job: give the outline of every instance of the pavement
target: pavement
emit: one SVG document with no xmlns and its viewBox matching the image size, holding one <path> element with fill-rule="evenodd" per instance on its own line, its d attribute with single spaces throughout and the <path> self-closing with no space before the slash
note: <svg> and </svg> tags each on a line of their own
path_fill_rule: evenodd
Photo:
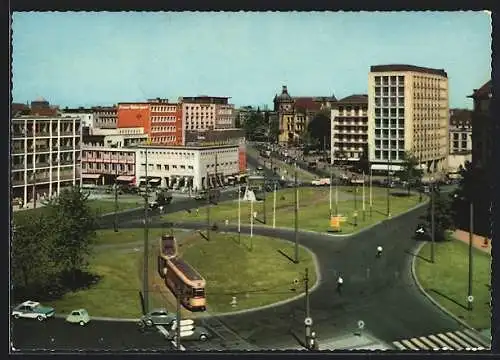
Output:
<svg viewBox="0 0 500 360">
<path fill-rule="evenodd" d="M 300 232 L 299 242 L 317 255 L 322 280 L 310 297 L 311 316 L 314 320 L 313 328 L 319 339 L 351 339 L 358 330 L 357 325 L 361 319 L 365 324 L 364 332 L 370 336 L 374 344 L 391 344 L 398 339 L 418 337 L 436 333 L 459 331 L 461 326 L 443 313 L 419 293 L 410 273 L 410 263 L 416 247 L 413 231 L 426 208 L 419 208 L 349 237 L 334 237 L 326 235 Z M 134 323 L 93 321 L 88 327 L 71 327 L 57 318 L 43 323 L 26 320 L 13 320 L 13 345 L 19 349 L 55 349 L 59 350 L 90 349 L 110 350 L 127 349 L 146 349 L 169 350 L 171 346 L 159 331 L 143 334 L 139 333 Z M 235 350 L 243 348 L 278 349 L 293 349 L 299 346 L 304 332 L 305 304 L 303 298 L 282 305 L 257 311 L 249 311 L 235 315 L 215 316 L 205 319 L 212 328 L 218 328 L 221 335 L 204 344 L 185 345 L 187 350 L 201 348 Z M 141 226 L 145 210 L 133 211 L 118 214 L 120 228 L 132 228 Z M 257 235 L 276 237 L 294 241 L 294 231 L 255 226 L 253 232 Z M 198 207 L 196 200 L 174 201 L 166 208 L 167 213 Z M 179 223 L 172 226 L 192 229 L 203 229 L 207 224 Z M 101 217 L 100 225 L 103 229 L 112 227 L 114 216 Z M 335 291 L 336 279 L 339 274 L 344 278 L 344 287 L 341 295 Z M 150 227 L 164 227 L 165 223 L 153 212 Z M 374 255 L 379 244 L 385 249 L 382 257 L 378 258 Z M 228 225 L 223 231 L 238 231 L 235 225 Z M 355 348 L 360 345 L 353 340 L 351 344 L 345 344 L 346 348 Z M 222 194 L 222 200 L 236 195 L 231 193 Z M 242 233 L 249 234 L 249 226 L 242 226 Z"/>
</svg>

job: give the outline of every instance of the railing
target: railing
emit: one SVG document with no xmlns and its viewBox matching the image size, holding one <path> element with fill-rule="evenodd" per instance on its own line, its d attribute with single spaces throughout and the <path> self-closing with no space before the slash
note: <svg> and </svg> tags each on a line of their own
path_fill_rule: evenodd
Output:
<svg viewBox="0 0 500 360">
<path fill-rule="evenodd" d="M 25 168 L 25 164 L 23 163 L 21 164 L 11 164 L 11 169 L 16 170 L 23 169 Z"/>
</svg>

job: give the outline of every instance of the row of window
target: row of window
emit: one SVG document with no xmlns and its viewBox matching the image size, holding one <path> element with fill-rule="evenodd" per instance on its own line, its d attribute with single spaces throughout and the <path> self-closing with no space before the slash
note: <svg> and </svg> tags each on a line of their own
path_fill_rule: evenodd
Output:
<svg viewBox="0 0 500 360">
<path fill-rule="evenodd" d="M 164 144 L 168 143 L 171 144 L 176 142 L 177 137 L 173 135 L 168 135 L 170 136 L 152 136 L 151 138 L 151 142 L 153 143 L 160 144 Z"/>
<path fill-rule="evenodd" d="M 387 150 L 375 150 L 374 154 L 376 160 L 389 160 L 389 151 Z M 398 151 L 390 150 L 391 156 L 390 155 L 391 160 L 403 160 L 405 151 Z"/>
<path fill-rule="evenodd" d="M 404 107 L 404 103 L 405 99 L 403 95 L 398 97 L 385 97 L 383 98 L 379 97 L 375 97 L 375 106 L 378 107 L 382 106 L 387 107 Z"/>
<path fill-rule="evenodd" d="M 88 163 L 84 161 L 82 161 L 82 170 L 88 169 L 91 170 L 99 170 L 101 169 L 106 170 L 127 171 L 133 171 L 135 166 L 134 164 L 116 164 L 100 163 L 96 163 L 90 162 Z"/>
<path fill-rule="evenodd" d="M 178 168 L 182 170 L 193 170 L 193 165 L 179 165 L 175 164 L 173 165 L 163 164 L 163 170 L 168 171 L 169 171 L 171 167 L 172 169 L 177 170 Z M 148 162 L 148 170 L 152 170 L 156 169 L 157 171 L 161 171 L 162 169 L 162 164 L 149 164 Z M 142 170 L 146 170 L 145 169 L 146 164 L 144 162 L 141 166 Z"/>
<path fill-rule="evenodd" d="M 390 112 L 388 108 L 375 108 L 375 116 L 378 117 L 382 116 L 387 117 L 391 116 L 392 117 L 404 117 L 405 113 L 403 107 L 399 107 L 396 112 L 396 109 L 391 107 Z"/>
<path fill-rule="evenodd" d="M 401 76 L 375 76 L 374 78 L 376 86 L 377 85 L 387 85 L 391 84 L 392 85 L 400 84 L 404 84 L 404 76 L 399 75 Z"/>
<path fill-rule="evenodd" d="M 453 141 L 453 150 L 464 150 L 468 148 L 468 144 L 467 141 Z"/>
<path fill-rule="evenodd" d="M 382 140 L 384 141 L 379 140 L 375 140 L 375 147 L 377 148 L 381 148 L 381 147 L 385 148 L 389 148 L 389 143 L 390 145 L 390 147 L 393 149 L 399 148 L 400 149 L 404 149 L 404 140 L 389 140 Z"/>
<path fill-rule="evenodd" d="M 176 116 L 153 116 L 151 117 L 151 121 L 152 123 L 159 122 L 174 122 L 178 119 L 177 118 Z"/>
<path fill-rule="evenodd" d="M 468 140 L 466 139 L 472 135 L 469 133 L 453 133 L 453 139 L 455 140 L 459 140 L 460 137 L 463 140 Z"/>
<path fill-rule="evenodd" d="M 174 132 L 176 131 L 176 127 L 174 126 L 154 126 L 152 127 L 151 128 L 151 132 Z"/>
<path fill-rule="evenodd" d="M 156 106 L 151 106 L 151 112 L 164 112 L 162 113 L 169 112 L 175 112 L 177 111 L 177 107 L 176 105 L 164 106 L 158 106 L 154 105 Z"/>
<path fill-rule="evenodd" d="M 400 119 L 384 119 L 376 118 L 375 121 L 375 127 L 376 129 L 385 128 L 404 128 L 405 124 L 405 123 L 404 119 L 398 118 Z"/>
</svg>

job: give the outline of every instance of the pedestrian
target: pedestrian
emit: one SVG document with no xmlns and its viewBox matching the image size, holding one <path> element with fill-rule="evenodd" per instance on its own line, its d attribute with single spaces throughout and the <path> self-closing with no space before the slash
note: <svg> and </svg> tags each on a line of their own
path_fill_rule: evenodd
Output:
<svg viewBox="0 0 500 360">
<path fill-rule="evenodd" d="M 377 249 L 377 256 L 378 258 L 381 257 L 382 252 L 383 250 L 382 246 L 378 246 Z"/>
<path fill-rule="evenodd" d="M 200 209 L 196 208 L 196 213 L 197 217 L 199 214 L 199 210 Z"/>
<path fill-rule="evenodd" d="M 225 225 L 228 226 L 229 225 L 229 221 L 226 217 L 225 221 Z"/>
<path fill-rule="evenodd" d="M 340 274 L 337 280 L 337 290 L 340 295 L 341 293 L 341 289 L 343 285 L 343 279 Z"/>
</svg>

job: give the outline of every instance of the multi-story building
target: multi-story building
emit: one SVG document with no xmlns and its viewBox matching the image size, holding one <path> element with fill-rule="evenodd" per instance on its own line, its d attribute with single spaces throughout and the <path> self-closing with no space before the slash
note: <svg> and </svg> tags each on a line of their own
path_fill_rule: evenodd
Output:
<svg viewBox="0 0 500 360">
<path fill-rule="evenodd" d="M 135 183 L 136 168 L 135 149 L 125 148 L 116 148 L 100 146 L 85 146 L 82 150 L 81 165 L 82 173 L 81 177 L 84 184 L 105 185 L 114 184 L 115 182 L 128 184 Z"/>
<path fill-rule="evenodd" d="M 168 145 L 182 145 L 184 136 L 183 133 L 181 109 L 179 104 L 168 103 L 168 100 L 157 98 L 146 102 L 124 103 L 118 104 L 118 115 L 117 128 L 122 129 L 142 129 L 143 133 L 147 134 L 152 143 Z"/>
<path fill-rule="evenodd" d="M 291 97 L 288 92 L 287 86 L 283 86 L 281 95 L 275 95 L 273 100 L 274 106 L 274 111 L 278 114 L 279 128 L 278 142 L 282 143 L 297 142 L 305 130 L 306 131 L 309 123 L 319 111 L 324 110 L 329 112 L 332 105 L 337 101 L 335 96 L 327 97 Z"/>
<path fill-rule="evenodd" d="M 473 94 L 469 96 L 474 102 L 474 109 L 472 115 L 472 159 L 473 167 L 487 169 L 491 166 L 492 162 L 493 134 L 493 123 L 490 111 L 490 102 L 492 95 L 492 81 L 490 80 L 478 89 L 474 89 Z"/>
<path fill-rule="evenodd" d="M 406 152 L 411 152 L 418 160 L 422 169 L 427 172 L 445 171 L 449 149 L 449 133 L 448 80 L 446 72 L 442 70 L 421 67 L 410 65 L 379 65 L 372 66 L 368 78 L 369 101 L 368 106 L 368 137 L 369 159 L 373 171 L 386 172 L 390 168 L 392 172 L 400 169 Z"/>
<path fill-rule="evenodd" d="M 33 207 L 37 203 L 32 203 L 34 199 L 38 200 L 59 194 L 62 188 L 69 186 L 80 185 L 81 181 L 80 164 L 81 152 L 80 148 L 81 142 L 81 120 L 77 117 L 53 117 L 23 116 L 13 118 L 11 122 L 11 167 L 12 171 L 11 180 L 13 198 L 20 200 L 23 205 Z"/>
<path fill-rule="evenodd" d="M 342 99 L 335 103 L 331 111 L 331 158 L 335 164 L 336 161 L 344 161 L 357 162 L 364 156 L 368 157 L 368 95 L 352 95 Z"/>
<path fill-rule="evenodd" d="M 178 102 L 182 104 L 182 121 L 185 131 L 192 131 L 230 128 L 234 128 L 234 114 L 233 116 L 234 105 L 228 103 L 229 97 L 196 96 L 198 97 L 180 97 Z"/>
<path fill-rule="evenodd" d="M 152 143 L 167 145 L 182 145 L 184 141 L 184 129 L 182 125 L 182 108 L 180 104 L 172 103 L 168 103 L 168 100 L 159 98 L 154 100 L 148 100 L 150 108 L 151 119 L 150 117 L 151 125 L 149 136 Z"/>
<path fill-rule="evenodd" d="M 205 146 L 199 147 L 174 147 L 155 145 L 144 145 L 137 148 L 136 165 L 137 181 L 139 185 L 145 184 L 147 178 L 150 185 L 176 189 L 189 188 L 195 191 L 211 187 L 223 185 L 230 177 L 234 177 L 240 174 L 239 153 L 238 145 Z"/>
<path fill-rule="evenodd" d="M 43 98 L 44 97 L 40 97 L 35 100 L 31 102 L 30 113 L 30 115 L 35 116 L 57 116 L 59 112 L 59 107 L 57 106 L 51 106 L 48 101 Z"/>
<path fill-rule="evenodd" d="M 472 115 L 472 111 L 465 109 L 450 109 L 449 141 L 450 147 L 449 154 L 459 154 L 470 153 L 472 150 L 472 125 L 471 121 Z"/>
<path fill-rule="evenodd" d="M 235 109 L 234 113 L 235 121 L 235 127 L 242 127 L 244 126 L 246 121 L 249 119 L 251 114 L 257 110 L 252 107 L 253 106 L 245 106 L 238 109 Z"/>
<path fill-rule="evenodd" d="M 113 129 L 117 128 L 117 110 L 118 112 L 117 106 L 113 106 L 99 107 L 101 106 L 92 108 L 94 115 L 94 128 L 105 129 Z"/>
<path fill-rule="evenodd" d="M 81 118 L 82 123 L 82 127 L 91 129 L 96 128 L 95 114 L 93 110 L 91 109 L 86 109 L 82 107 L 80 108 L 66 108 L 62 110 L 62 114 L 65 116 L 77 117 Z"/>
</svg>

